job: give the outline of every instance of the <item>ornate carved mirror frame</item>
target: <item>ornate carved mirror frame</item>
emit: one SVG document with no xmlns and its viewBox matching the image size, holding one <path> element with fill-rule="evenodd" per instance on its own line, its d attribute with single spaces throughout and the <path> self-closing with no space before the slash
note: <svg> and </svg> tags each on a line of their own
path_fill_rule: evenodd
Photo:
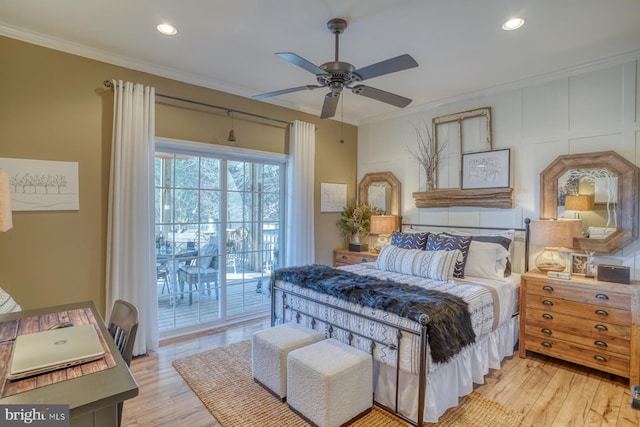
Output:
<svg viewBox="0 0 640 427">
<path fill-rule="evenodd" d="M 618 177 L 618 196 L 616 214 L 617 231 L 602 239 L 574 238 L 574 249 L 600 253 L 614 253 L 638 237 L 638 216 L 640 168 L 613 151 L 600 152 L 565 155 L 560 156 L 541 172 L 541 210 L 540 215 L 541 219 L 557 219 L 558 213 L 558 180 L 568 170 L 579 169 L 606 168 Z"/>
</svg>

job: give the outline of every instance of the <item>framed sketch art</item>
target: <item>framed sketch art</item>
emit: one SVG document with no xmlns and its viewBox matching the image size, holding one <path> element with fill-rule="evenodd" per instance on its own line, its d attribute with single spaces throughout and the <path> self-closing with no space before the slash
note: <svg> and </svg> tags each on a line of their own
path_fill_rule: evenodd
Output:
<svg viewBox="0 0 640 427">
<path fill-rule="evenodd" d="M 508 188 L 510 185 L 510 149 L 488 151 L 462 154 L 462 165 L 461 163 L 462 178 L 461 189 L 467 189 L 498 188 Z"/>
<path fill-rule="evenodd" d="M 347 203 L 347 183 L 325 183 L 323 182 L 320 184 L 321 188 L 321 213 L 330 212 L 342 212 Z"/>
<path fill-rule="evenodd" d="M 0 158 L 0 168 L 5 169 L 9 175 L 13 211 L 44 211 L 79 210 L 79 187 L 78 162 L 54 161 L 12 158 Z"/>
</svg>

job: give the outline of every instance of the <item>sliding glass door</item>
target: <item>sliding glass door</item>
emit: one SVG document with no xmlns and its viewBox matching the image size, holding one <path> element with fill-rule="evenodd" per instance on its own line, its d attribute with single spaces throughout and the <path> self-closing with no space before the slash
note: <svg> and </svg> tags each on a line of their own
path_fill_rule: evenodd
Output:
<svg viewBox="0 0 640 427">
<path fill-rule="evenodd" d="M 178 147 L 157 148 L 155 160 L 156 238 L 156 256 L 159 326 L 161 336 L 201 329 L 205 326 L 266 312 L 270 304 L 268 285 L 271 272 L 279 263 L 283 229 L 284 163 L 268 157 L 262 159 L 254 154 L 249 157 L 226 152 L 218 153 L 207 151 L 182 150 Z"/>
</svg>

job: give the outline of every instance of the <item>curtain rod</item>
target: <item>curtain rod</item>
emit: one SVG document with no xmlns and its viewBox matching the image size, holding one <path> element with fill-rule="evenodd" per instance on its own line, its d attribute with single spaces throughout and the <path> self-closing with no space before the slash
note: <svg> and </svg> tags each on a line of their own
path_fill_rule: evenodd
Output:
<svg viewBox="0 0 640 427">
<path fill-rule="evenodd" d="M 163 94 L 155 93 L 156 96 L 174 100 L 198 105 L 217 109 L 227 111 L 227 113 L 231 112 L 249 116 L 262 119 L 286 124 L 287 125 L 292 125 L 292 123 L 290 122 L 261 115 L 256 114 L 234 109 L 201 102 L 178 97 Z M 114 84 L 109 80 L 105 80 L 103 83 L 105 87 L 109 88 L 113 88 Z"/>
</svg>

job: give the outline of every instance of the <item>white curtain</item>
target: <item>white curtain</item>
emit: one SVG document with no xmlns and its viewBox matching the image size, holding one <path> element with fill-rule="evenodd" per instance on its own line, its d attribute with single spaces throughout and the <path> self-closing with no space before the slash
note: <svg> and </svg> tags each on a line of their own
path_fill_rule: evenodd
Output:
<svg viewBox="0 0 640 427">
<path fill-rule="evenodd" d="M 287 189 L 287 214 L 286 253 L 285 266 L 290 266 L 310 264 L 315 262 L 314 215 L 314 173 L 315 151 L 315 124 L 299 121 L 293 121 L 290 137 Z"/>
<path fill-rule="evenodd" d="M 139 324 L 133 354 L 143 354 L 158 347 L 157 298 L 154 239 L 154 187 L 153 174 L 155 119 L 155 91 L 153 87 L 114 80 L 114 107 L 108 215 L 106 290 L 107 320 L 116 299 L 123 299 L 135 305 L 139 312 Z"/>
</svg>

